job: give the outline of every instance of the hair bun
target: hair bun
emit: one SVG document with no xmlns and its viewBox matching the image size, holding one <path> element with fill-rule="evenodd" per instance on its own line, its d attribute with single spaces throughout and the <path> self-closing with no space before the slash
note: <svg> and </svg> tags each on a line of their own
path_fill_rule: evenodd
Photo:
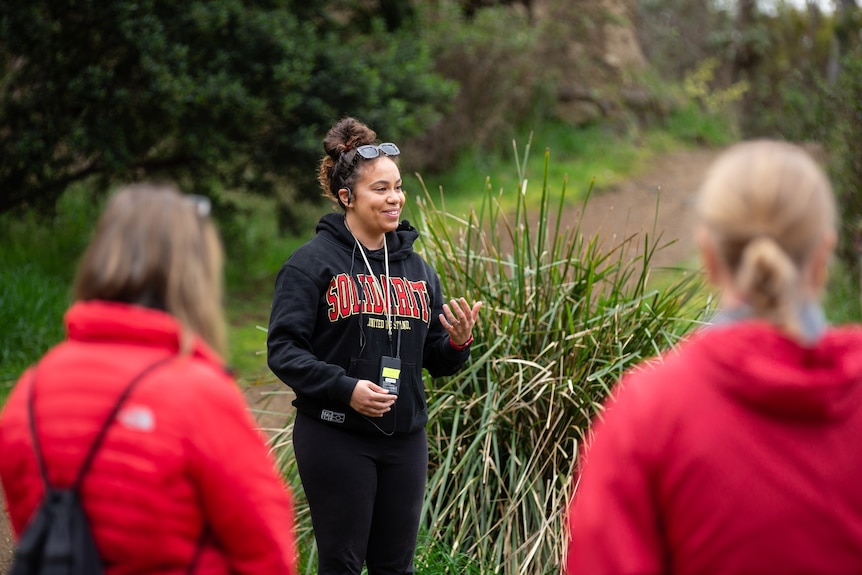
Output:
<svg viewBox="0 0 862 575">
<path fill-rule="evenodd" d="M 344 182 L 338 180 L 335 174 L 336 167 L 344 154 L 364 144 L 373 144 L 376 139 L 376 133 L 366 125 L 353 117 L 345 117 L 338 121 L 327 133 L 323 141 L 323 145 L 326 155 L 321 162 L 318 172 L 318 182 L 322 190 L 327 197 L 335 196 L 333 189 L 337 190 Z"/>
</svg>

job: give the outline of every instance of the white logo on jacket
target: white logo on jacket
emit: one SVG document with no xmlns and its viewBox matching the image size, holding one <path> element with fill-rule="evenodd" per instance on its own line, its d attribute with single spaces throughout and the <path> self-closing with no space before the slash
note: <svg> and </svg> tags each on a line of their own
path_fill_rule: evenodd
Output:
<svg viewBox="0 0 862 575">
<path fill-rule="evenodd" d="M 340 424 L 344 423 L 345 419 L 345 414 L 336 412 L 329 410 L 325 409 L 321 411 L 321 420 Z"/>
<path fill-rule="evenodd" d="M 139 431 L 152 432 L 155 427 L 155 417 L 151 409 L 145 406 L 128 406 L 120 411 L 117 417 L 118 422 L 126 428 Z"/>
</svg>

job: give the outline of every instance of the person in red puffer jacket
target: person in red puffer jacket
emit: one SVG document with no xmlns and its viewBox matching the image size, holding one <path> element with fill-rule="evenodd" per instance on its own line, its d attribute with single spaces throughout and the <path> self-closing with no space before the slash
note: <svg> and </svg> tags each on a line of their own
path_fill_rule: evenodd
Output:
<svg viewBox="0 0 862 575">
<path fill-rule="evenodd" d="M 59 487 L 71 485 L 85 454 L 125 386 L 149 366 L 164 361 L 141 379 L 111 424 L 81 488 L 81 497 L 107 575 L 181 574 L 190 571 L 201 575 L 254 574 L 296 574 L 296 554 L 291 494 L 277 472 L 265 442 L 222 358 L 226 336 L 221 301 L 222 252 L 206 198 L 184 195 L 173 187 L 135 184 L 112 195 L 77 271 L 73 304 L 65 315 L 67 339 L 50 350 L 19 378 L 0 416 L 0 475 L 14 532 L 19 537 L 40 503 L 44 492 L 30 430 L 28 395 L 33 389 L 38 435 L 50 482 Z"/>
<path fill-rule="evenodd" d="M 862 328 L 857 325 L 829 327 L 819 303 L 836 239 L 834 198 L 827 176 L 802 148 L 783 142 L 755 141 L 737 144 L 722 154 L 710 171 L 697 197 L 698 241 L 708 277 L 721 291 L 720 313 L 712 321 L 663 358 L 638 367 L 623 378 L 594 427 L 592 439 L 584 451 L 568 518 L 569 536 L 565 574 L 616 575 L 862 574 L 862 460 L 855 440 L 862 434 Z"/>
</svg>

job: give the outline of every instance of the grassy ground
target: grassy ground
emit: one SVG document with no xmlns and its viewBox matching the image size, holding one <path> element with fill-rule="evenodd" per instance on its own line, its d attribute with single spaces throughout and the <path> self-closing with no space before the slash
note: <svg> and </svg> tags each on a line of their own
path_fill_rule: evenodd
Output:
<svg viewBox="0 0 862 575">
<path fill-rule="evenodd" d="M 62 316 L 70 301 L 70 287 L 74 271 L 74 263 L 86 245 L 93 219 L 97 212 L 86 190 L 76 190 L 62 198 L 55 215 L 49 218 L 40 218 L 31 213 L 5 214 L 0 219 L 0 346 L 0 404 L 23 369 L 63 337 Z"/>
<path fill-rule="evenodd" d="M 605 127 L 597 126 L 576 130 L 560 124 L 546 124 L 492 153 L 474 150 L 464 154 L 453 168 L 445 173 L 421 175 L 421 180 L 433 196 L 444 198 L 443 207 L 451 214 L 466 214 L 477 198 L 483 197 L 488 186 L 494 191 L 504 190 L 499 199 L 505 208 L 513 208 L 516 203 L 514 192 L 518 190 L 518 172 L 512 168 L 516 164 L 520 165 L 526 177 L 537 181 L 544 176 L 544 150 L 550 150 L 551 156 L 548 175 L 551 182 L 568 181 L 569 189 L 567 196 L 568 205 L 575 205 L 593 182 L 597 193 L 616 185 L 647 167 L 651 158 L 683 146 L 683 142 L 664 130 L 619 134 Z M 405 177 L 405 187 L 414 184 Z M 420 190 L 407 189 L 408 193 L 414 194 Z"/>
</svg>

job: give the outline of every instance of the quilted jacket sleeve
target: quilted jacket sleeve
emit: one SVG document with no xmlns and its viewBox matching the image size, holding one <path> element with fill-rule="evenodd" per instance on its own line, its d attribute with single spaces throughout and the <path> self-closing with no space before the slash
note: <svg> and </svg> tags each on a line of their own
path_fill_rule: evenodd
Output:
<svg viewBox="0 0 862 575">
<path fill-rule="evenodd" d="M 665 573 L 666 552 L 662 540 L 659 514 L 651 485 L 649 464 L 640 448 L 643 443 L 643 436 L 637 432 L 640 415 L 630 394 L 622 393 L 617 403 L 609 402 L 603 421 L 596 422 L 594 440 L 582 453 L 579 480 L 568 514 L 569 541 L 566 560 L 566 575 L 634 574 L 644 575 Z"/>
<path fill-rule="evenodd" d="M 262 435 L 256 428 L 243 397 L 232 382 L 222 381 L 206 390 L 205 404 L 197 411 L 190 437 L 191 465 L 190 472 L 199 487 L 206 520 L 217 544 L 226 556 L 232 573 L 240 574 L 281 573 L 292 575 L 296 573 L 296 552 L 291 494 L 277 472 Z"/>
</svg>

